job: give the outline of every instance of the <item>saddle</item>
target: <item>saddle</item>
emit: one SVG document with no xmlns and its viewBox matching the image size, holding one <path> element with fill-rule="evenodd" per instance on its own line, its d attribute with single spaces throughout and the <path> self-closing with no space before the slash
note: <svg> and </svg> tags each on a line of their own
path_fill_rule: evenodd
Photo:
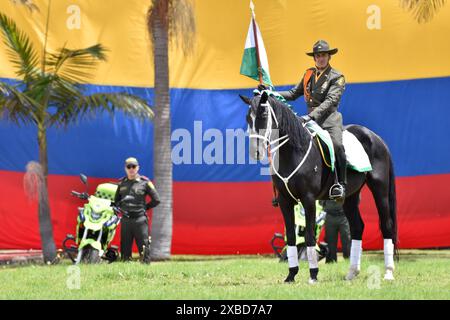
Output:
<svg viewBox="0 0 450 320">
<path fill-rule="evenodd" d="M 368 172 L 372 170 L 372 167 L 368 156 L 359 140 L 350 132 L 347 130 L 343 130 L 343 144 L 345 151 L 347 162 L 347 167 L 358 172 Z M 323 129 L 314 121 L 310 121 L 306 123 L 306 127 L 315 138 L 321 151 L 322 156 L 325 163 L 330 169 L 333 173 L 335 169 L 335 154 L 331 137 L 327 131 Z"/>
</svg>

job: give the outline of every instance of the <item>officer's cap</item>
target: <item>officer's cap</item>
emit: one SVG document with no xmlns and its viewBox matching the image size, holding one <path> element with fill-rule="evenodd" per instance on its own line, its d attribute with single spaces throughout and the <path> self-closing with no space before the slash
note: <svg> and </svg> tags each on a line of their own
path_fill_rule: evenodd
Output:
<svg viewBox="0 0 450 320">
<path fill-rule="evenodd" d="M 133 157 L 130 157 L 125 160 L 125 165 L 132 164 L 138 166 L 139 164 L 137 159 Z"/>
</svg>

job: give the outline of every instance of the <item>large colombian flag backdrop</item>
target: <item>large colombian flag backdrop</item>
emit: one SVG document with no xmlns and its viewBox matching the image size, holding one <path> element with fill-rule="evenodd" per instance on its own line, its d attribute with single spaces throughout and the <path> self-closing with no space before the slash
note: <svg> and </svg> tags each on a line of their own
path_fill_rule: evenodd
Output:
<svg viewBox="0 0 450 320">
<path fill-rule="evenodd" d="M 347 85 L 340 108 L 346 124 L 355 123 L 369 127 L 386 141 L 393 155 L 397 177 L 398 213 L 400 248 L 414 248 L 450 246 L 450 207 L 448 203 L 450 179 L 450 41 L 450 4 L 445 5 L 430 23 L 419 24 L 393 0 L 330 1 L 255 0 L 257 20 L 263 36 L 270 65 L 272 80 L 277 90 L 286 89 L 297 83 L 306 68 L 312 66 L 312 59 L 305 54 L 316 40 L 324 39 L 340 50 L 331 60 L 332 65 L 346 75 Z M 227 254 L 271 252 L 269 241 L 273 233 L 284 229 L 281 214 L 271 206 L 271 185 L 268 177 L 260 174 L 261 165 L 248 164 L 248 157 L 240 158 L 246 147 L 238 144 L 236 136 L 246 128 L 245 119 L 246 108 L 238 97 L 239 93 L 249 95 L 257 83 L 239 74 L 250 15 L 249 0 L 207 0 L 195 2 L 197 34 L 194 54 L 186 58 L 176 47 L 170 50 L 170 74 L 172 118 L 173 146 L 178 150 L 180 143 L 200 152 L 200 157 L 182 153 L 174 166 L 174 224 L 173 253 Z M 144 97 L 153 103 L 153 59 L 146 29 L 145 16 L 150 1 L 132 0 L 122 1 L 52 0 L 48 44 L 50 48 L 81 48 L 100 42 L 108 48 L 108 62 L 102 63 L 88 86 L 88 91 L 127 91 Z M 77 175 L 82 172 L 91 177 L 91 190 L 97 183 L 122 177 L 124 158 L 134 156 L 140 160 L 143 173 L 151 178 L 154 153 L 152 123 L 143 123 L 116 113 L 112 120 L 108 115 L 101 115 L 70 126 L 65 130 L 52 129 L 48 132 L 51 211 L 56 243 L 60 245 L 66 233 L 74 232 L 78 201 L 70 197 L 70 189 L 83 189 Z M 26 201 L 22 181 L 27 162 L 38 158 L 36 127 L 18 126 L 1 120 L 0 128 L 0 248 L 40 248 L 36 204 Z M 1 1 L 0 10 L 15 20 L 30 36 L 34 44 L 42 47 L 47 1 L 34 1 L 41 8 L 39 13 L 32 13 L 7 1 Z M 366 188 L 362 195 L 361 211 L 366 223 L 363 246 L 368 249 L 380 248 L 382 244 L 375 205 Z M 0 76 L 3 81 L 13 81 L 14 72 L 2 43 L 0 49 Z M 299 114 L 305 113 L 305 104 L 299 100 L 293 104 Z M 224 146 L 225 154 L 211 152 L 212 143 Z"/>
</svg>

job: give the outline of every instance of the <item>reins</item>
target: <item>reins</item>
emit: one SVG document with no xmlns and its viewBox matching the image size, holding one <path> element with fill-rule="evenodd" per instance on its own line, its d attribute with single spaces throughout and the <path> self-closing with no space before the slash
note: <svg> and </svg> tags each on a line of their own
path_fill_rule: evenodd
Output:
<svg viewBox="0 0 450 320">
<path fill-rule="evenodd" d="M 306 131 L 310 134 L 310 139 L 308 148 L 303 158 L 297 167 L 286 177 L 282 177 L 275 167 L 274 160 L 276 156 L 276 152 L 285 144 L 289 141 L 289 137 L 287 134 L 279 138 L 272 140 L 270 140 L 272 132 L 272 117 L 274 121 L 278 130 L 279 124 L 274 111 L 272 107 L 268 101 L 261 105 L 266 107 L 269 109 L 270 115 L 268 118 L 266 131 L 264 136 L 257 134 L 252 134 L 248 137 L 252 138 L 261 139 L 267 144 L 268 157 L 273 171 L 283 182 L 287 190 L 290 195 L 295 201 L 299 203 L 300 199 L 296 198 L 292 193 L 288 185 L 290 179 L 298 172 L 305 162 L 312 148 L 313 136 L 307 129 Z M 272 148 L 273 145 L 278 143 L 279 144 Z M 306 123 L 301 126 L 305 127 Z"/>
</svg>

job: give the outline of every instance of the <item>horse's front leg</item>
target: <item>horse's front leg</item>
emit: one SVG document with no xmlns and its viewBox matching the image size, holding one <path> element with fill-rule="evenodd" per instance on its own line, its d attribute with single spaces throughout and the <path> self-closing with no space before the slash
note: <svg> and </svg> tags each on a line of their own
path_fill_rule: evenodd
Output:
<svg viewBox="0 0 450 320">
<path fill-rule="evenodd" d="M 309 265 L 310 276 L 309 283 L 312 284 L 316 283 L 319 270 L 318 265 L 318 260 L 316 248 L 316 243 L 317 243 L 315 231 L 316 227 L 316 206 L 314 197 L 311 196 L 303 200 L 303 206 L 305 210 L 305 220 L 306 224 L 305 231 L 305 238 L 307 249 L 307 254 Z"/>
<path fill-rule="evenodd" d="M 295 282 L 295 277 L 299 270 L 298 253 L 296 244 L 295 223 L 294 208 L 294 204 L 292 200 L 288 200 L 280 194 L 279 199 L 279 205 L 284 219 L 286 232 L 287 244 L 287 253 L 289 269 L 289 273 L 284 282 Z"/>
</svg>

